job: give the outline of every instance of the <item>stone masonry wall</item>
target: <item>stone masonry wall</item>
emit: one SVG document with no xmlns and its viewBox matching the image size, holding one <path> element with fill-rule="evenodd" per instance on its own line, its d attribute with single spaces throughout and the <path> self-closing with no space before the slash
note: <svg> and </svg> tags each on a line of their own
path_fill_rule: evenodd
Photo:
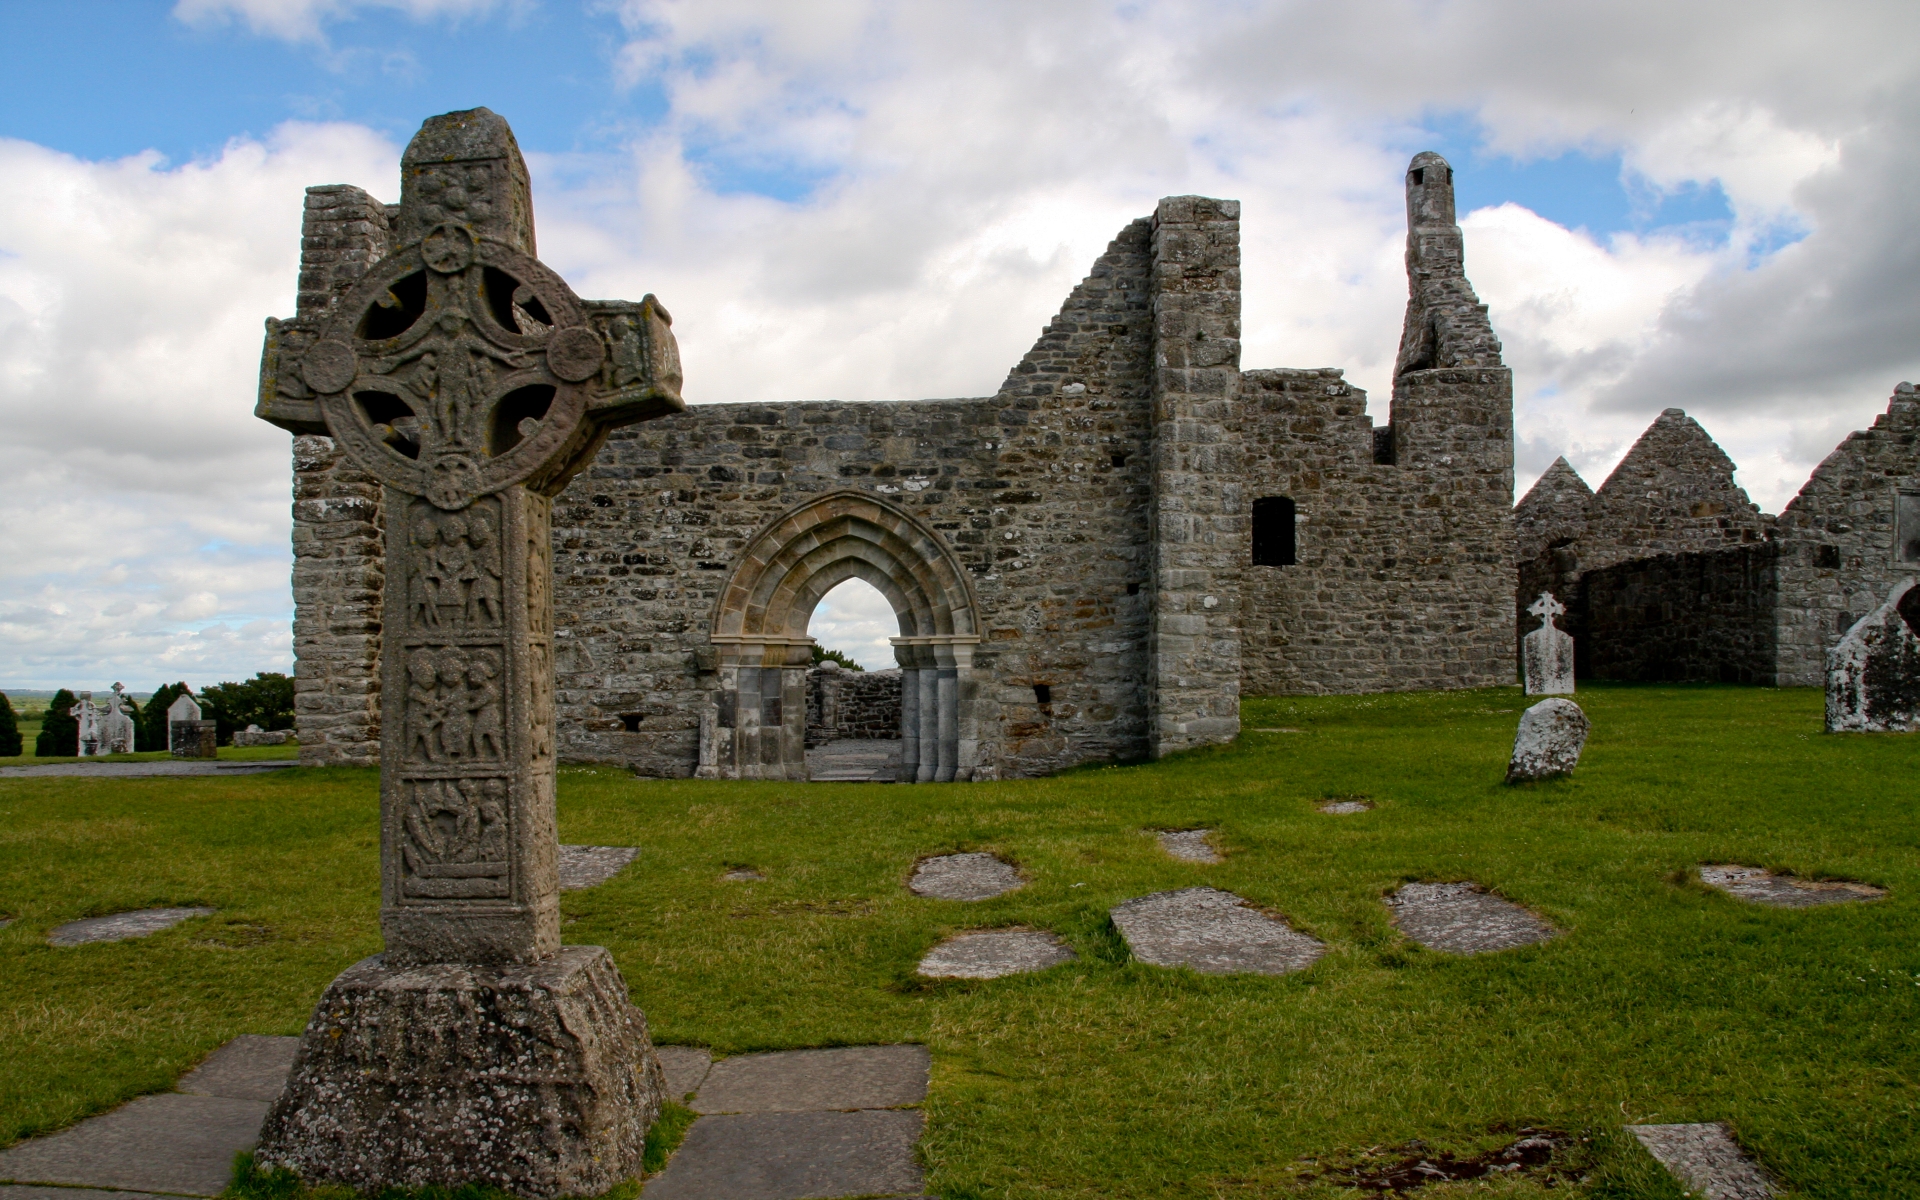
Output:
<svg viewBox="0 0 1920 1200">
<path fill-rule="evenodd" d="M 1505 371 L 1471 372 L 1450 386 L 1470 394 L 1459 426 L 1429 420 L 1394 432 L 1403 465 L 1377 464 L 1364 391 L 1345 383 L 1336 369 L 1312 371 L 1251 370 L 1244 378 L 1241 398 L 1250 496 L 1287 496 L 1296 503 L 1297 564 L 1248 567 L 1245 689 L 1251 693 L 1354 692 L 1483 686 L 1511 681 L 1509 476 L 1501 461 L 1510 451 L 1499 404 Z M 1435 435 L 1445 439 L 1436 455 L 1417 441 Z"/>
<path fill-rule="evenodd" d="M 381 488 L 371 477 L 349 465 L 329 437 L 312 432 L 293 438 L 293 568 L 296 726 L 304 765 L 375 765 L 379 762 L 380 708 L 379 664 L 384 551 Z M 297 316 L 277 332 L 281 340 L 297 347 L 324 319 L 330 304 L 390 249 L 390 211 L 359 188 L 345 186 L 310 187 L 305 197 Z"/>
<path fill-rule="evenodd" d="M 1826 654 L 1855 620 L 1884 602 L 1893 584 L 1920 573 L 1920 398 L 1912 384 L 1902 382 L 1871 429 L 1854 432 L 1823 461 L 1777 520 L 1780 543 L 1777 682 L 1781 686 L 1823 686 Z"/>
<path fill-rule="evenodd" d="M 834 740 L 855 739 L 893 740 L 901 737 L 902 674 L 899 670 L 851 671 L 823 665 L 808 672 L 807 748 L 812 748 Z"/>
<path fill-rule="evenodd" d="M 1773 683 L 1775 671 L 1776 546 L 1769 542 L 1700 553 L 1659 555 L 1620 563 L 1585 574 L 1583 627 L 1589 640 L 1585 660 L 1590 678 L 1610 680 Z"/>
<path fill-rule="evenodd" d="M 1040 775 L 1086 759 L 1137 758 L 1146 752 L 1145 654 L 1149 409 L 1149 221 L 1122 231 L 994 397 L 944 401 L 708 405 L 617 433 L 555 503 L 557 693 L 564 758 L 631 763 L 644 774 L 686 776 L 696 765 L 699 712 L 712 679 L 701 670 L 717 594 L 737 552 L 770 519 L 809 497 L 852 486 L 906 507 L 946 539 L 974 580 L 986 639 L 973 656 L 986 687 L 981 759 L 1008 775 Z M 642 732 L 625 733 L 619 713 L 643 712 Z M 1048 686 L 1052 703 L 1039 705 L 1033 687 Z"/>
</svg>

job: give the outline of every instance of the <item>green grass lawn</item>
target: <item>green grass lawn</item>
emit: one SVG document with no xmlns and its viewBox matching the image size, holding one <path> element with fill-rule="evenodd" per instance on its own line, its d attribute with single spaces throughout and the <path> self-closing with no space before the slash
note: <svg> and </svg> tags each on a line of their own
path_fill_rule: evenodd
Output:
<svg viewBox="0 0 1920 1200">
<path fill-rule="evenodd" d="M 1355 1194 L 1311 1178 L 1323 1167 L 1418 1139 L 1433 1150 L 1475 1151 L 1544 1125 L 1592 1137 L 1552 1190 L 1535 1178 L 1431 1187 L 1420 1194 L 1681 1196 L 1619 1132 L 1622 1123 L 1724 1120 L 1796 1196 L 1880 1198 L 1920 1194 L 1920 952 L 1913 913 L 1920 894 L 1920 738 L 1822 735 L 1818 692 L 1721 687 L 1589 687 L 1578 698 L 1595 725 L 1580 771 L 1569 781 L 1511 789 L 1500 781 L 1523 699 L 1517 691 L 1250 700 L 1240 743 L 1151 765 L 1086 769 L 1045 781 L 910 786 L 641 781 L 614 769 L 562 771 L 559 819 L 563 841 L 642 846 L 637 864 L 603 887 L 563 898 L 566 940 L 610 947 L 659 1041 L 710 1045 L 720 1052 L 895 1041 L 926 1042 L 935 1062 L 924 1156 L 931 1193 L 946 1197 L 1252 1197 Z M 236 779 L 0 781 L 0 979 L 0 1142 L 55 1128 L 171 1081 L 238 1032 L 296 1034 L 331 976 L 377 948 L 377 780 L 370 770 L 295 770 Z M 1203 883 L 1235 891 L 1329 944 L 1311 970 L 1283 978 L 1203 976 L 1129 964 L 1106 910 L 1135 895 Z M 1380 898 L 1403 881 L 1473 879 L 1540 913 L 1567 934 L 1545 945 L 1466 960 L 1423 951 L 1399 938 Z M 1057 930 L 1081 955 L 1077 964 L 998 981 L 925 983 L 912 974 L 918 956 L 949 932 L 1014 923 Z M 1701 862 L 1738 862 L 1885 885 L 1886 901 L 1808 910 L 1758 909 L 1702 888 L 1688 873 Z M 902 885 L 920 855 L 990 849 L 1018 863 L 1032 882 L 1009 896 L 977 904 L 920 900 Z M 197 903 L 222 912 L 141 941 L 55 950 L 43 941 L 53 924 L 124 909 Z M 1168 860 L 1143 829 L 1214 826 L 1228 861 L 1205 867 Z M 1325 796 L 1367 795 L 1377 810 L 1338 818 L 1314 811 Z M 761 884 L 720 881 L 736 864 L 765 872 Z"/>
</svg>

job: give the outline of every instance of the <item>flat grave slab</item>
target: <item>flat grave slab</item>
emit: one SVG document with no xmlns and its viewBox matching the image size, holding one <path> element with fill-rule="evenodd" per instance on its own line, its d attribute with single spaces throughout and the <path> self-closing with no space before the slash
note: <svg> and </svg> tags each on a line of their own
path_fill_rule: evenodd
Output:
<svg viewBox="0 0 1920 1200">
<path fill-rule="evenodd" d="M 899 739 L 842 739 L 827 743 L 806 752 L 809 780 L 815 782 L 897 782 L 903 744 Z"/>
<path fill-rule="evenodd" d="M 1250 907 L 1238 895 L 1212 888 L 1198 887 L 1153 894 L 1124 902 L 1111 910 L 1111 916 L 1137 961 L 1165 967 L 1187 966 L 1202 974 L 1250 973 L 1279 974 L 1306 969 L 1326 951 L 1324 945 L 1275 918 Z"/>
<path fill-rule="evenodd" d="M 1743 900 L 1772 907 L 1809 907 L 1829 904 L 1877 900 L 1886 896 L 1886 889 L 1851 881 L 1806 880 L 1785 876 L 1776 876 L 1764 869 L 1733 864 L 1701 865 L 1699 871 L 1702 883 Z"/>
<path fill-rule="evenodd" d="M 240 1035 L 215 1051 L 199 1066 L 181 1078 L 177 1085 L 178 1092 L 194 1095 L 218 1096 L 271 1102 L 278 1097 L 292 1068 L 300 1038 L 289 1036 Z"/>
<path fill-rule="evenodd" d="M 778 1113 L 896 1108 L 919 1104 L 926 1096 L 931 1056 L 923 1045 L 890 1045 L 801 1050 L 741 1055 L 714 1062 L 691 1107 L 701 1114 Z"/>
<path fill-rule="evenodd" d="M 961 901 L 978 901 L 997 897 L 1022 887 L 1025 882 L 1013 866 L 988 853 L 964 853 L 928 858 L 919 863 L 908 884 L 911 891 L 923 897 Z"/>
<path fill-rule="evenodd" d="M 1160 845 L 1169 856 L 1181 861 L 1202 864 L 1216 864 L 1224 861 L 1224 857 L 1206 840 L 1212 831 L 1207 829 L 1159 831 L 1156 835 Z"/>
<path fill-rule="evenodd" d="M 640 851 L 637 847 L 560 845 L 558 849 L 558 870 L 560 891 L 586 890 L 604 883 L 631 863 Z"/>
<path fill-rule="evenodd" d="M 920 1111 L 782 1112 L 703 1117 L 695 1123 L 663 1172 L 645 1185 L 644 1200 L 798 1200 L 815 1197 L 900 1196 L 920 1194 L 924 1178 L 912 1151 L 925 1126 Z"/>
<path fill-rule="evenodd" d="M 1408 883 L 1386 899 L 1398 927 L 1411 938 L 1430 949 L 1457 954 L 1479 954 L 1539 943 L 1560 935 L 1558 931 L 1522 907 L 1488 893 L 1473 883 Z"/>
<path fill-rule="evenodd" d="M 153 1193 L 60 1186 L 14 1185 L 0 1185 L 0 1200 L 151 1200 L 162 1200 Z"/>
<path fill-rule="evenodd" d="M 1631 1125 L 1626 1128 L 1678 1181 L 1707 1200 L 1768 1200 L 1776 1194 L 1769 1176 L 1742 1151 L 1725 1124 L 1715 1123 Z"/>
<path fill-rule="evenodd" d="M 234 1154 L 254 1145 L 269 1103 L 263 1100 L 173 1093 L 140 1097 L 115 1110 L 48 1137 L 31 1139 L 0 1154 L 0 1177 L 25 1182 L 214 1196 L 228 1186 Z"/>
<path fill-rule="evenodd" d="M 712 1064 L 711 1052 L 703 1047 L 681 1046 L 655 1046 L 666 1080 L 666 1098 L 676 1103 L 684 1103 L 689 1094 L 695 1092 L 701 1087 L 709 1072 Z"/>
<path fill-rule="evenodd" d="M 748 867 L 738 867 L 729 870 L 722 875 L 723 880 L 733 882 L 748 882 L 763 881 L 766 877 L 758 871 Z"/>
<path fill-rule="evenodd" d="M 1317 811 L 1332 815 L 1347 815 L 1370 811 L 1375 807 L 1371 802 L 1358 799 L 1339 799 L 1327 801 L 1318 806 Z"/>
<path fill-rule="evenodd" d="M 143 937 L 172 927 L 190 919 L 215 913 L 217 909 L 205 907 L 147 909 L 78 920 L 58 926 L 48 934 L 48 942 L 54 946 L 69 947 L 91 943 L 120 941 Z"/>
<path fill-rule="evenodd" d="M 1050 932 L 1027 929 L 1000 929 L 962 933 L 935 946 L 920 960 L 917 970 L 920 975 L 932 978 L 992 979 L 1014 974 L 1040 971 L 1076 959 L 1077 955 Z"/>
</svg>

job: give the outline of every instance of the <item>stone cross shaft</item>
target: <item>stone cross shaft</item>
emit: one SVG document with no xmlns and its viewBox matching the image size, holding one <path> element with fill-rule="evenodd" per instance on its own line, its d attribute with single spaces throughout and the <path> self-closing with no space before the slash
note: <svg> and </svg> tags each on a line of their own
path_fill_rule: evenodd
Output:
<svg viewBox="0 0 1920 1200">
<path fill-rule="evenodd" d="M 650 296 L 638 305 L 585 306 L 560 277 L 535 258 L 528 174 L 504 120 L 481 108 L 430 119 L 406 151 L 394 249 L 337 299 L 305 345 L 268 343 L 276 373 L 260 415 L 296 430 L 322 425 L 354 463 L 385 485 L 386 581 L 382 631 L 382 925 L 389 962 L 534 962 L 558 951 L 550 517 L 551 498 L 590 460 L 611 427 L 681 410 L 678 361 L 668 316 Z"/>
</svg>

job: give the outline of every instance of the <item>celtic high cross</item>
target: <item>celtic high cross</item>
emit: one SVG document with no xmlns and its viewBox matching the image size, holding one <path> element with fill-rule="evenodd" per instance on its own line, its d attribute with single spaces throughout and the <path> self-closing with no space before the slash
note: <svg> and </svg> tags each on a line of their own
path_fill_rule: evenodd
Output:
<svg viewBox="0 0 1920 1200">
<path fill-rule="evenodd" d="M 528 173 L 505 121 L 483 108 L 429 119 L 407 148 L 391 251 L 334 300 L 319 322 L 270 324 L 259 416 L 298 432 L 324 432 L 384 487 L 385 591 L 381 636 L 381 924 L 386 952 L 341 974 L 315 1011 L 290 1083 L 264 1125 L 258 1160 L 363 1189 L 485 1182 L 524 1195 L 593 1194 L 637 1173 L 645 1127 L 658 1110 L 657 1069 L 641 1018 L 604 949 L 561 946 L 558 905 L 550 499 L 590 460 L 612 427 L 682 410 L 678 356 L 667 315 L 655 301 L 585 304 L 535 256 Z"/>
</svg>

